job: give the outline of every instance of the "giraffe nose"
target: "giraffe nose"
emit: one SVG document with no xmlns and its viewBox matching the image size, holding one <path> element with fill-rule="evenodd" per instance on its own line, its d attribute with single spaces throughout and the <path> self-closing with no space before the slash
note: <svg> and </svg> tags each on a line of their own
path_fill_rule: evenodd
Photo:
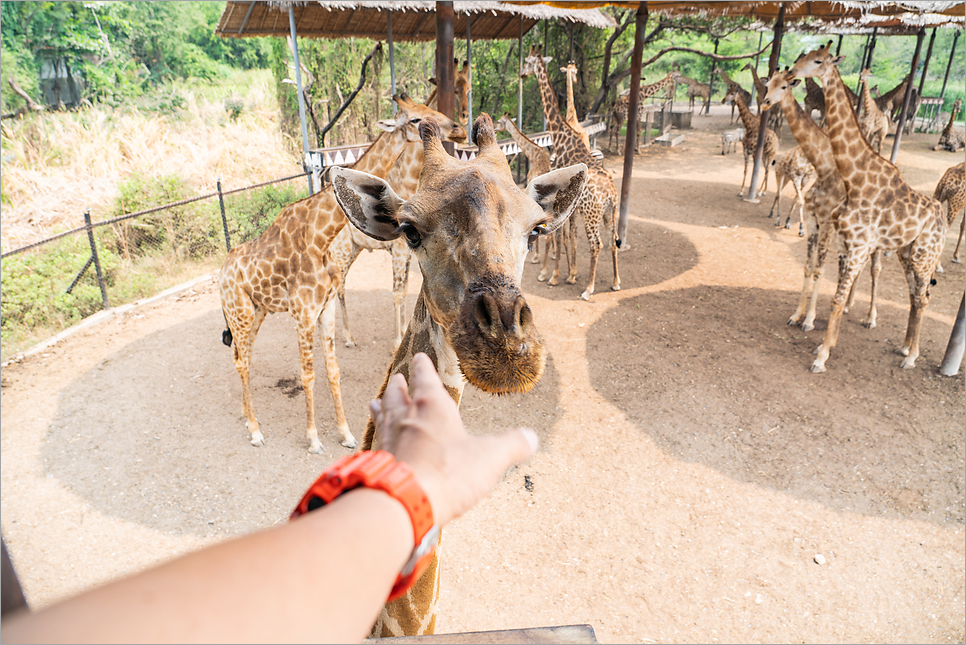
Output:
<svg viewBox="0 0 966 645">
<path fill-rule="evenodd" d="M 474 318 L 481 333 L 492 339 L 511 337 L 522 339 L 526 337 L 533 325 L 533 314 L 524 297 L 518 294 L 512 302 L 502 302 L 498 297 L 491 293 L 482 293 L 478 299 L 474 311 Z"/>
</svg>

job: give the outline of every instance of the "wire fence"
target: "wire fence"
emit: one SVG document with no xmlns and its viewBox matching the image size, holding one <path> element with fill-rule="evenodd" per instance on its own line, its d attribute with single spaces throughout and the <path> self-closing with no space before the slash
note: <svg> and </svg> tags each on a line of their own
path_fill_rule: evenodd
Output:
<svg viewBox="0 0 966 645">
<path fill-rule="evenodd" d="M 272 222 L 284 206 L 308 195 L 307 187 L 284 183 L 307 176 L 305 172 L 231 190 L 224 190 L 219 179 L 216 192 L 189 197 L 94 222 L 90 211 L 84 213 L 84 225 L 0 254 L 0 332 L 4 357 L 63 329 L 100 310 L 146 297 L 220 266 L 231 247 L 258 237 Z"/>
</svg>

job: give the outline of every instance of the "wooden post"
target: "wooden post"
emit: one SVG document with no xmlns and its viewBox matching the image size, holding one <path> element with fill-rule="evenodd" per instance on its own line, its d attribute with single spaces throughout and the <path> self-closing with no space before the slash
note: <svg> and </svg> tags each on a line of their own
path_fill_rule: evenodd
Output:
<svg viewBox="0 0 966 645">
<path fill-rule="evenodd" d="M 949 60 L 945 74 L 941 93 L 940 97 L 944 99 L 947 84 L 952 62 L 953 62 L 960 33 L 957 29 L 954 36 L 954 41 L 951 48 Z"/>
<path fill-rule="evenodd" d="M 523 47 L 523 30 L 522 13 L 519 17 L 519 26 L 518 49 L 519 61 L 518 82 L 518 109 L 517 126 L 521 132 L 525 132 L 522 116 L 523 106 L 522 108 L 523 98 L 523 79 L 520 74 L 523 69 L 524 60 Z M 520 184 L 521 180 L 522 160 L 518 154 L 517 161 L 517 173 L 516 182 Z"/>
<path fill-rule="evenodd" d="M 454 88 L 453 42 L 454 38 L 454 10 L 452 0 L 446 1 L 438 0 L 436 4 L 436 66 L 437 88 L 437 110 L 448 118 L 453 118 L 455 105 Z M 442 145 L 451 156 L 455 153 L 455 143 L 446 141 Z"/>
<path fill-rule="evenodd" d="M 931 58 L 935 41 L 937 34 L 938 28 L 934 28 L 928 45 L 927 52 L 923 65 L 922 74 L 918 90 L 920 99 L 921 99 L 923 95 L 924 85 L 928 68 Z M 911 117 L 915 119 L 916 114 Z"/>
<path fill-rule="evenodd" d="M 626 239 L 628 219 L 629 197 L 633 168 L 633 159 L 636 147 L 638 119 L 638 107 L 640 100 L 640 83 L 642 56 L 648 18 L 648 5 L 647 1 L 641 1 L 636 14 L 635 31 L 635 42 L 632 56 L 630 93 L 628 105 L 627 124 L 623 170 L 621 185 L 620 211 L 617 229 L 617 247 L 621 247 Z"/>
<path fill-rule="evenodd" d="M 768 120 L 764 115 L 759 114 L 760 124 L 755 153 L 751 183 L 746 201 L 757 203 L 757 182 L 762 163 L 762 159 L 766 136 Z M 767 78 L 771 78 L 776 70 L 779 58 L 784 27 L 784 19 L 785 5 L 781 3 L 774 29 L 774 35 L 772 48 L 769 60 L 769 69 Z M 769 172 L 766 167 L 765 172 Z"/>
<path fill-rule="evenodd" d="M 392 12 L 387 10 L 387 37 L 389 52 L 390 80 L 391 84 L 391 94 L 394 98 L 396 95 L 396 83 L 394 63 L 394 47 L 392 31 Z M 396 102 L 391 100 L 392 108 L 392 114 L 395 115 L 398 109 Z"/>
<path fill-rule="evenodd" d="M 466 60 L 468 67 L 468 79 L 467 98 L 466 96 L 468 114 L 467 133 L 467 139 L 469 144 L 473 144 L 472 136 L 472 127 L 474 118 L 472 101 L 473 95 L 472 88 L 473 70 L 472 57 L 471 30 L 472 14 L 466 13 L 466 46 L 467 56 Z"/>
<path fill-rule="evenodd" d="M 912 62 L 908 85 L 907 85 L 899 120 L 890 157 L 890 162 L 895 163 L 896 158 L 910 105 L 915 77 L 915 71 L 918 66 L 922 45 L 925 35 L 925 28 L 920 28 L 917 35 L 917 42 Z"/>
<path fill-rule="evenodd" d="M 711 98 L 713 95 L 714 75 L 714 71 L 718 63 L 717 59 L 715 58 L 711 60 L 710 70 L 711 70 L 709 81 L 709 95 L 705 105 L 705 114 L 710 116 L 710 110 Z M 719 40 L 715 39 L 714 53 L 716 56 L 718 52 Z"/>
</svg>

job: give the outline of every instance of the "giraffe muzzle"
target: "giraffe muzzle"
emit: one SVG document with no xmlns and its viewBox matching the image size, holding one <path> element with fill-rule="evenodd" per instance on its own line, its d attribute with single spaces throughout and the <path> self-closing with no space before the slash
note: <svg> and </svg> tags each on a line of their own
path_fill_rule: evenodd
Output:
<svg viewBox="0 0 966 645">
<path fill-rule="evenodd" d="M 468 289 L 458 320 L 453 324 L 451 336 L 463 373 L 472 384 L 488 392 L 498 394 L 529 391 L 541 376 L 545 365 L 545 347 L 536 327 L 531 309 L 515 285 L 488 282 L 483 284 L 479 283 Z"/>
</svg>

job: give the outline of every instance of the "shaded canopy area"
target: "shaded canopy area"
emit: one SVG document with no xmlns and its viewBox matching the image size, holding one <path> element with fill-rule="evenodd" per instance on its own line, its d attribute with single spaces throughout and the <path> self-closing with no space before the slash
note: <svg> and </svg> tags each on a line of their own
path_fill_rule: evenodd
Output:
<svg viewBox="0 0 966 645">
<path fill-rule="evenodd" d="M 387 30 L 387 14 L 391 13 L 393 38 L 398 41 L 431 41 L 436 39 L 436 2 L 429 0 L 405 0 L 392 2 L 384 0 L 305 2 L 262 1 L 239 1 L 229 0 L 214 33 L 224 37 L 246 37 L 285 36 L 289 34 L 289 5 L 293 10 L 298 36 L 304 38 L 384 38 Z M 563 8 L 540 5 L 516 5 L 503 2 L 462 1 L 454 3 L 454 37 L 465 38 L 469 22 L 471 40 L 516 39 L 543 19 L 559 19 L 599 28 L 609 28 L 617 26 L 613 19 L 596 8 L 579 7 Z"/>
</svg>

